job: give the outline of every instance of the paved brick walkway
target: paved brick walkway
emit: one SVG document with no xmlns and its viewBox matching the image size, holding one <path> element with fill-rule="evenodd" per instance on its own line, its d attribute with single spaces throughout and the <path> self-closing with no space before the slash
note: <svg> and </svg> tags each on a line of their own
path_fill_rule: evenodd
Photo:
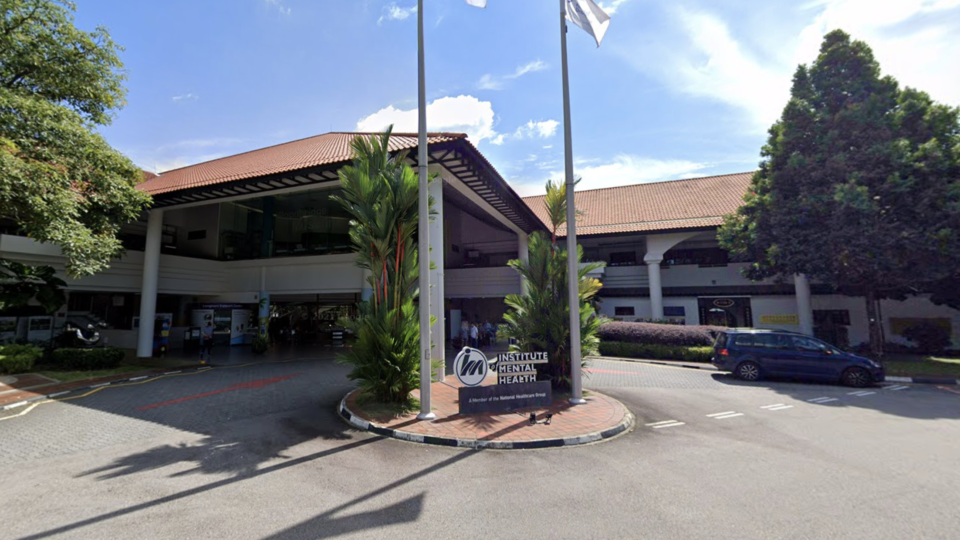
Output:
<svg viewBox="0 0 960 540">
<path fill-rule="evenodd" d="M 593 391 L 586 392 L 586 404 L 574 406 L 567 401 L 567 396 L 558 396 L 550 408 L 526 409 L 512 413 L 484 414 L 459 416 L 458 390 L 460 383 L 453 377 L 448 377 L 445 382 L 432 384 L 432 409 L 438 418 L 429 422 L 417 420 L 415 413 L 398 417 L 366 413 L 356 402 L 357 391 L 347 397 L 347 407 L 365 420 L 386 428 L 419 435 L 472 440 L 511 442 L 520 442 L 579 437 L 607 430 L 621 424 L 627 414 L 626 408 L 618 401 Z M 538 424 L 534 425 L 529 424 L 530 412 L 536 412 Z M 552 412 L 553 416 L 549 426 L 544 423 L 545 415 Z M 419 397 L 419 392 L 415 390 L 414 395 Z"/>
</svg>

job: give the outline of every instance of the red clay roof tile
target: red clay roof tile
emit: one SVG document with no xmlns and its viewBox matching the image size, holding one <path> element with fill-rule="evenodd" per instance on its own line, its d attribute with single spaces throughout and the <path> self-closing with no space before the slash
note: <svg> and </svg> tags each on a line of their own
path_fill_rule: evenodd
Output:
<svg viewBox="0 0 960 540">
<path fill-rule="evenodd" d="M 137 188 L 153 195 L 250 178 L 293 171 L 311 167 L 349 161 L 352 156 L 350 145 L 351 139 L 364 133 L 328 133 L 222 158 L 169 171 L 145 180 Z M 416 148 L 418 144 L 417 134 L 393 133 L 390 142 L 391 152 Z M 434 144 L 466 138 L 464 133 L 429 133 L 428 144 Z"/>
<path fill-rule="evenodd" d="M 579 191 L 575 195 L 577 209 L 585 213 L 577 220 L 577 234 L 582 236 L 615 233 L 657 231 L 719 226 L 722 222 L 722 216 L 735 212 L 740 205 L 750 183 L 753 172 L 734 174 Z M 544 223 L 548 223 L 543 195 L 523 198 L 525 202 Z M 566 227 L 562 226 L 558 232 L 560 236 L 566 236 Z"/>
</svg>

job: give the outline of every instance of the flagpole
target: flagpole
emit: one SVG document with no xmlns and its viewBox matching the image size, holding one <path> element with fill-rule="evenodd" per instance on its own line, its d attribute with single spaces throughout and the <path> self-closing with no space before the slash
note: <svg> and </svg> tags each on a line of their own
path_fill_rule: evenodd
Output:
<svg viewBox="0 0 960 540">
<path fill-rule="evenodd" d="M 420 402 L 421 408 L 417 418 L 421 420 L 434 420 L 436 416 L 431 409 L 431 348 L 430 325 L 429 254 L 429 223 L 427 130 L 426 111 L 424 45 L 423 32 L 423 0 L 418 0 L 418 107 L 419 121 L 418 144 L 419 193 L 418 252 L 419 274 L 419 311 L 420 359 Z"/>
<path fill-rule="evenodd" d="M 571 123 L 566 38 L 566 11 L 565 0 L 559 0 L 560 8 L 560 27 L 564 125 L 565 163 L 565 182 L 566 186 L 568 287 L 570 336 L 571 396 L 569 402 L 575 404 L 584 404 L 581 376 L 581 353 L 578 264 L 576 233 L 576 214 L 574 190 Z"/>
</svg>

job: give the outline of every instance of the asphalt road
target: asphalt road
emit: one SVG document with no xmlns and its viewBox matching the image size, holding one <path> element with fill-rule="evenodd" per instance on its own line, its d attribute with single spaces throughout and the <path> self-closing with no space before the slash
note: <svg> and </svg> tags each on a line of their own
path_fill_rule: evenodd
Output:
<svg viewBox="0 0 960 540">
<path fill-rule="evenodd" d="M 0 538 L 156 538 L 316 539 L 321 538 L 632 538 L 883 539 L 960 538 L 960 390 L 918 385 L 877 387 L 868 394 L 841 387 L 783 382 L 740 383 L 718 373 L 613 361 L 596 361 L 586 385 L 622 400 L 637 416 L 639 428 L 610 442 L 583 447 L 534 451 L 475 451 L 423 446 L 351 431 L 334 414 L 334 406 L 350 387 L 343 367 L 325 360 L 233 368 L 99 391 L 85 398 L 39 406 L 25 415 L 0 422 Z"/>
</svg>

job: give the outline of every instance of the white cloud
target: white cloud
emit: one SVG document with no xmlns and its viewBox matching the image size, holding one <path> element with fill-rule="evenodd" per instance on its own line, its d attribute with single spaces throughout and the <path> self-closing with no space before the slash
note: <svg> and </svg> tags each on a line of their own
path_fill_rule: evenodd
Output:
<svg viewBox="0 0 960 540">
<path fill-rule="evenodd" d="M 535 122 L 531 120 L 516 130 L 514 136 L 520 138 L 532 138 L 536 137 L 543 138 L 547 138 L 551 137 L 556 133 L 559 122 L 555 120 L 548 120 Z"/>
<path fill-rule="evenodd" d="M 891 74 L 903 85 L 927 91 L 933 98 L 954 105 L 960 105 L 960 69 L 956 68 L 960 52 L 960 41 L 956 37 L 960 31 L 960 0 L 894 0 L 882 2 L 866 0 L 827 0 L 810 7 L 819 11 L 813 21 L 800 32 L 793 65 L 815 61 L 824 34 L 838 28 L 850 33 L 853 38 L 865 41 L 872 48 L 884 74 Z"/>
<path fill-rule="evenodd" d="M 291 12 L 291 8 L 282 5 L 283 0 L 265 0 L 266 3 L 277 8 L 279 13 L 282 15 L 290 16 Z"/>
<path fill-rule="evenodd" d="M 165 143 L 155 147 L 145 148 L 136 148 L 126 152 L 133 161 L 145 169 L 158 173 L 235 154 L 249 148 L 252 143 L 256 147 L 262 146 L 263 141 L 254 142 L 249 140 L 230 137 L 213 137 L 204 139 L 187 139 Z"/>
<path fill-rule="evenodd" d="M 538 59 L 522 66 L 518 66 L 514 73 L 514 74 L 505 76 L 512 79 L 518 78 L 528 73 L 540 71 L 547 69 L 549 66 L 544 62 Z"/>
<path fill-rule="evenodd" d="M 189 101 L 195 101 L 199 99 L 199 95 L 191 93 L 177 95 L 172 97 L 172 101 L 176 102 Z"/>
<path fill-rule="evenodd" d="M 523 139 L 546 139 L 555 135 L 559 125 L 558 121 L 550 119 L 551 120 L 537 121 L 531 120 L 517 128 L 512 134 L 500 134 L 490 141 L 495 145 L 501 145 L 510 139 L 522 140 Z M 552 145 L 543 147 L 548 150 Z"/>
<path fill-rule="evenodd" d="M 629 0 L 613 0 L 609 2 L 600 2 L 599 6 L 607 15 L 611 15 L 615 14 L 620 5 L 622 5 Z"/>
<path fill-rule="evenodd" d="M 681 160 L 664 160 L 625 154 L 619 154 L 610 162 L 575 167 L 575 175 L 582 178 L 577 189 L 592 189 L 676 179 L 685 177 L 698 176 L 693 173 L 712 166 L 711 164 Z M 560 170 L 553 173 L 552 178 L 562 178 L 563 174 Z"/>
<path fill-rule="evenodd" d="M 491 102 L 483 101 L 468 95 L 462 95 L 455 97 L 444 97 L 427 104 L 427 114 L 428 130 L 433 131 L 462 132 L 466 134 L 475 145 L 486 139 L 495 139 L 499 136 L 494 129 L 494 114 Z M 401 110 L 391 105 L 357 121 L 357 130 L 363 132 L 379 132 L 393 123 L 395 132 L 418 132 L 418 109 Z"/>
<path fill-rule="evenodd" d="M 378 26 L 385 20 L 404 20 L 417 12 L 417 7 L 416 5 L 406 8 L 402 8 L 398 6 L 393 1 L 391 3 L 383 7 L 381 15 L 377 22 Z"/>
<path fill-rule="evenodd" d="M 485 90 L 499 90 L 503 88 L 503 82 L 489 74 L 485 74 L 480 79 L 477 84 L 478 89 Z"/>
<path fill-rule="evenodd" d="M 780 115 L 789 95 L 790 77 L 781 70 L 770 69 L 749 53 L 731 34 L 726 24 L 718 18 L 705 12 L 690 11 L 678 6 L 677 12 L 682 25 L 694 49 L 694 54 L 675 59 L 671 66 L 662 66 L 673 72 L 675 85 L 682 93 L 717 100 L 745 110 L 754 126 L 764 130 Z"/>
<path fill-rule="evenodd" d="M 489 74 L 484 74 L 477 84 L 478 89 L 487 90 L 501 90 L 504 86 L 504 79 L 516 79 L 529 73 L 545 70 L 550 66 L 544 62 L 538 59 L 517 67 L 514 73 L 499 77 Z"/>
<path fill-rule="evenodd" d="M 823 37 L 827 32 L 840 28 L 871 46 L 885 74 L 894 75 L 902 84 L 926 90 L 935 99 L 954 105 L 960 104 L 960 69 L 948 68 L 960 59 L 960 41 L 955 38 L 960 32 L 960 0 L 813 0 L 778 19 L 769 15 L 763 19 L 768 22 L 747 32 L 731 30 L 731 24 L 742 22 L 732 17 L 728 20 L 704 9 L 680 6 L 665 8 L 675 26 L 663 25 L 651 39 L 617 50 L 618 54 L 638 69 L 662 81 L 674 92 L 729 105 L 743 115 L 743 127 L 754 132 L 764 130 L 779 117 L 788 99 L 792 76 L 798 64 L 808 64 L 816 59 Z"/>
</svg>

